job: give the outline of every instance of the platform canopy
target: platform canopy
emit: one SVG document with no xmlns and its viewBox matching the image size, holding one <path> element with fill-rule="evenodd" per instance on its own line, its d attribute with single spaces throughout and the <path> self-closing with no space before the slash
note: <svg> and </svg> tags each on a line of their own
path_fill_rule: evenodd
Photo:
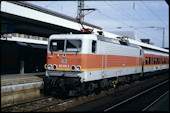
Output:
<svg viewBox="0 0 170 113">
<path fill-rule="evenodd" d="M 70 33 L 71 32 L 75 34 L 79 34 L 80 33 L 81 25 L 77 22 L 75 18 L 70 17 L 44 8 L 39 6 L 33 5 L 33 4 L 21 1 L 1 1 L 1 34 L 4 33 L 11 33 L 15 32 L 16 33 L 20 33 L 30 35 L 40 36 L 44 37 L 48 37 L 52 34 Z M 84 25 L 88 28 L 93 28 L 99 30 L 101 30 L 101 28 L 99 27 L 85 22 Z"/>
</svg>

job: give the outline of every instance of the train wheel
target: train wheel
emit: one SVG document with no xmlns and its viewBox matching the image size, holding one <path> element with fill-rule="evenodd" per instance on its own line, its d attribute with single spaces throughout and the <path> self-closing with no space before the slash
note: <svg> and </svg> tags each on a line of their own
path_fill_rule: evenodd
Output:
<svg viewBox="0 0 170 113">
<path fill-rule="evenodd" d="M 91 92 L 90 91 L 86 91 L 85 94 L 85 96 L 87 96 L 91 94 Z"/>
<path fill-rule="evenodd" d="M 97 86 L 94 91 L 95 93 L 96 94 L 100 94 L 101 92 L 100 82 L 97 82 L 96 85 Z"/>
<path fill-rule="evenodd" d="M 121 81 L 121 85 L 124 86 L 125 84 L 124 80 L 122 83 Z"/>
<path fill-rule="evenodd" d="M 77 96 L 78 95 L 78 91 L 76 90 L 70 90 L 68 94 L 68 96 L 72 97 L 73 96 Z"/>
<path fill-rule="evenodd" d="M 96 95 L 101 93 L 101 92 L 100 88 L 96 88 L 95 87 L 94 92 Z"/>
<path fill-rule="evenodd" d="M 50 85 L 46 85 L 48 84 L 44 85 L 43 92 L 44 96 L 46 96 L 50 95 L 51 90 L 50 89 Z"/>
</svg>

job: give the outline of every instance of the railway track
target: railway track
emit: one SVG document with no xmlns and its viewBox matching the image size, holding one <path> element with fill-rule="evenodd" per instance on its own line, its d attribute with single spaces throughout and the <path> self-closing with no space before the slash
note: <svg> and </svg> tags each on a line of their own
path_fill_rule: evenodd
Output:
<svg viewBox="0 0 170 113">
<path fill-rule="evenodd" d="M 52 97 L 46 97 L 44 98 L 35 100 L 27 102 L 14 105 L 5 107 L 0 109 L 2 110 L 0 111 L 9 112 L 33 112 L 44 111 L 48 111 L 49 109 L 50 107 L 50 109 L 57 106 L 61 106 L 67 103 L 67 104 L 73 101 L 73 99 L 67 99 L 63 100 Z"/>
<path fill-rule="evenodd" d="M 154 86 L 143 91 L 120 102 L 104 110 L 104 112 L 113 111 L 140 111 L 144 112 L 145 111 L 153 104 L 166 94 L 170 92 L 169 91 L 166 86 L 170 86 L 167 84 L 169 84 L 169 80 L 166 80 Z M 154 100 L 154 102 L 151 101 Z M 163 96 L 162 94 L 163 92 Z"/>
<path fill-rule="evenodd" d="M 49 97 L 45 97 L 40 99 L 34 100 L 27 102 L 14 105 L 1 108 L 1 111 L 8 112 L 58 112 L 63 111 L 70 108 L 74 107 L 81 104 L 95 100 L 95 99 L 103 97 L 110 94 L 114 93 L 116 91 L 112 88 L 107 90 L 101 92 L 101 93 L 97 95 L 95 94 L 91 94 L 87 96 L 80 96 L 77 98 L 73 97 L 75 98 L 61 99 L 59 99 L 51 96 Z M 119 91 L 120 91 L 133 87 L 137 85 L 144 84 L 147 82 L 155 80 L 160 78 L 162 76 L 157 76 L 141 81 L 136 81 L 135 83 L 126 85 L 125 86 L 121 86 L 119 87 Z"/>
<path fill-rule="evenodd" d="M 27 102 L 22 103 L 9 106 L 1 108 L 1 111 L 6 112 L 34 112 L 49 111 L 54 110 L 52 109 L 57 107 L 59 111 L 62 111 L 63 110 L 63 106 L 64 107 L 75 102 L 75 101 L 80 100 L 88 97 L 82 96 L 78 98 L 75 98 L 63 99 L 58 99 L 54 97 L 46 97 L 39 99 L 34 100 Z M 94 94 L 87 96 L 90 97 Z"/>
<path fill-rule="evenodd" d="M 39 104 L 53 100 L 53 97 L 44 97 L 39 99 L 38 99 L 25 102 L 17 104 L 4 107 L 1 108 L 1 111 L 9 112 L 12 111 L 27 111 L 27 108 L 28 110 L 30 106 L 34 106 Z"/>
<path fill-rule="evenodd" d="M 138 82 L 135 83 L 130 85 L 126 85 L 126 89 L 120 88 L 120 92 L 108 94 L 105 96 L 101 98 L 96 99 L 93 101 L 88 102 L 71 108 L 64 111 L 69 112 L 82 112 L 80 111 L 86 112 L 90 111 L 99 112 L 104 112 L 121 111 L 139 111 L 139 112 L 146 107 L 149 106 L 155 102 L 154 99 L 158 98 L 159 96 L 160 95 L 164 93 L 164 89 L 166 93 L 166 90 L 169 85 L 167 85 L 169 82 L 169 74 L 167 73 L 166 75 L 158 76 L 154 77 L 150 79 Z M 152 91 L 147 92 L 147 88 L 148 89 L 153 87 L 155 89 L 153 93 Z M 140 96 L 139 97 L 136 101 L 136 98 L 132 99 L 134 101 L 129 100 L 133 97 L 135 97 L 135 95 L 138 95 Z M 145 92 L 148 94 L 143 93 L 144 96 L 143 96 L 138 94 L 142 93 L 140 92 Z M 160 86 L 162 87 L 156 87 L 156 86 L 161 83 L 164 83 L 161 85 Z M 143 97 L 142 98 L 141 100 L 141 96 Z M 149 92 L 149 97 L 148 95 Z M 130 104 L 128 103 L 131 102 Z M 163 87 L 161 86 L 163 85 Z M 160 97 L 162 97 L 161 95 Z"/>
</svg>

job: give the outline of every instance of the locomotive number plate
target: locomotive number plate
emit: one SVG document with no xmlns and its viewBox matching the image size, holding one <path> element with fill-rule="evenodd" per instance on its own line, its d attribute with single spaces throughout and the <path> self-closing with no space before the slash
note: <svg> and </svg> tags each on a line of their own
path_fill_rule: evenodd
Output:
<svg viewBox="0 0 170 113">
<path fill-rule="evenodd" d="M 61 59 L 61 63 L 66 64 L 67 63 L 67 59 Z"/>
</svg>

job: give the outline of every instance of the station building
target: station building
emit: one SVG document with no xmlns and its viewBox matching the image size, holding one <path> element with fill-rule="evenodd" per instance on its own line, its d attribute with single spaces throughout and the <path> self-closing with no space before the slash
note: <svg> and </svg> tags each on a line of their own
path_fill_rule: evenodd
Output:
<svg viewBox="0 0 170 113">
<path fill-rule="evenodd" d="M 22 73 L 20 74 L 28 73 L 39 72 L 43 72 L 45 71 L 44 67 L 43 67 L 46 62 L 46 54 L 47 44 L 43 44 L 28 43 L 21 41 L 6 41 L 4 37 L 4 39 L 1 39 L 1 52 L 1 74 L 13 74 Z M 47 43 L 47 38 L 35 36 L 31 36 L 17 33 L 12 33 L 14 34 L 10 34 L 3 36 L 8 38 L 12 37 L 16 37 L 19 39 L 27 39 L 31 41 L 37 40 L 40 41 L 46 41 Z"/>
</svg>

